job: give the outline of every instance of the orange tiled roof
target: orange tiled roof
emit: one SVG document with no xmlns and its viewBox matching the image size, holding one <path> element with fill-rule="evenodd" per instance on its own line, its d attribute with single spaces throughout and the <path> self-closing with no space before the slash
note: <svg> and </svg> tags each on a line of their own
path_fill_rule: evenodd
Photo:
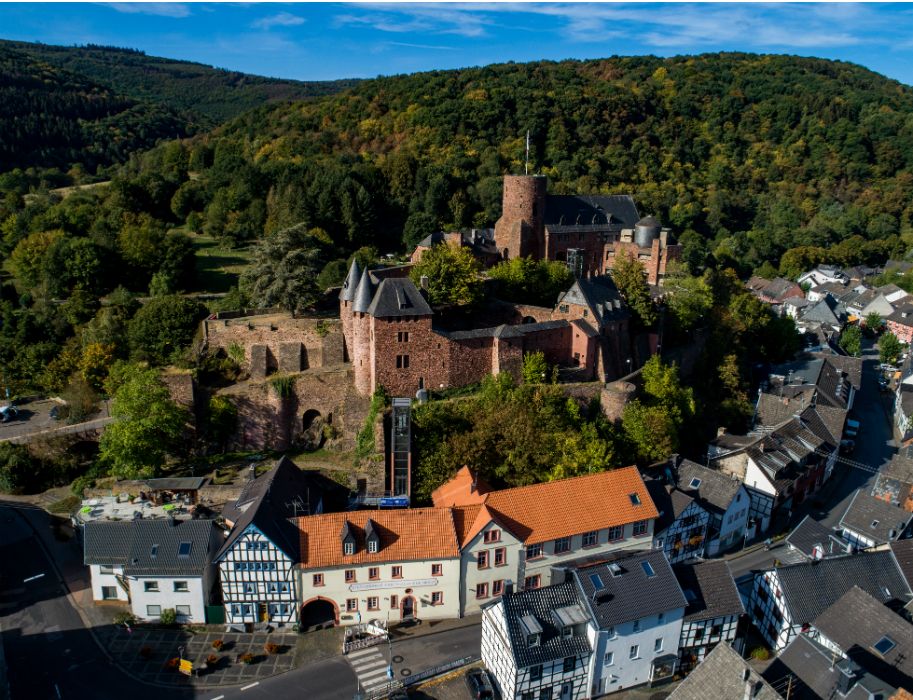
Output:
<svg viewBox="0 0 913 700">
<path fill-rule="evenodd" d="M 492 517 L 525 543 L 532 544 L 581 533 L 658 517 L 658 512 L 636 467 L 632 466 L 595 474 L 491 492 L 484 495 L 483 504 Z M 465 513 L 460 530 L 460 541 L 463 546 L 485 526 L 481 509 L 473 514 Z M 631 499 L 630 494 L 636 494 L 641 504 L 636 506 Z M 462 503 L 457 503 L 455 510 L 461 510 Z"/>
<path fill-rule="evenodd" d="M 297 524 L 300 532 L 301 562 L 303 568 L 328 567 L 359 564 L 458 558 L 460 553 L 451 508 L 419 508 L 415 509 L 359 511 L 298 517 Z M 364 529 L 369 518 L 373 522 L 381 538 L 378 553 L 368 553 Z M 355 555 L 343 555 L 342 530 L 347 521 L 356 541 Z"/>
<path fill-rule="evenodd" d="M 469 505 L 475 503 L 481 503 L 485 494 L 491 490 L 488 484 L 483 480 L 476 477 L 468 467 L 464 466 L 449 480 L 433 491 L 432 496 L 432 501 L 435 507 L 450 507 L 456 505 Z"/>
<path fill-rule="evenodd" d="M 471 538 L 467 536 L 474 524 L 481 507 L 479 503 L 466 506 L 457 506 L 453 508 L 453 516 L 457 539 L 461 547 Z"/>
</svg>

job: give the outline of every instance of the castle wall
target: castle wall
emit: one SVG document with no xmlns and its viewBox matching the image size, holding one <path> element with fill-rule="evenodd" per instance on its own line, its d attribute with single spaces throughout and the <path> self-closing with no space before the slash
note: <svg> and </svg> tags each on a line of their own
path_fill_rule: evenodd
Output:
<svg viewBox="0 0 913 700">
<path fill-rule="evenodd" d="M 371 391 L 382 385 L 392 396 L 413 397 L 422 385 L 426 388 L 438 387 L 442 383 L 448 386 L 447 349 L 443 346 L 448 340 L 432 330 L 430 317 L 369 318 L 372 378 Z"/>
<path fill-rule="evenodd" d="M 494 360 L 493 348 L 495 344 L 495 338 L 489 337 L 455 340 L 447 339 L 449 360 L 449 371 L 445 386 L 449 387 L 460 386 L 479 382 L 486 376 L 496 372 Z"/>
<path fill-rule="evenodd" d="M 523 352 L 527 353 L 540 351 L 544 354 L 546 361 L 552 364 L 568 364 L 572 356 L 570 352 L 572 341 L 571 325 L 561 327 L 523 333 Z"/>
<path fill-rule="evenodd" d="M 341 299 L 340 304 L 340 320 L 344 340 L 343 355 L 344 361 L 351 361 L 353 354 L 353 323 L 351 307 L 352 303 Z"/>
</svg>

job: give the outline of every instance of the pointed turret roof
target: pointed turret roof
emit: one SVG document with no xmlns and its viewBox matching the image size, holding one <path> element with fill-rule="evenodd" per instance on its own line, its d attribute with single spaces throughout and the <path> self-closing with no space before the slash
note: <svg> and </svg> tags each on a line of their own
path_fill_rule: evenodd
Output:
<svg viewBox="0 0 913 700">
<path fill-rule="evenodd" d="M 374 291 L 370 273 L 366 271 L 362 276 L 354 295 L 353 302 L 353 311 L 362 313 L 367 312 L 371 304 Z"/>
<path fill-rule="evenodd" d="M 362 277 L 362 272 L 358 264 L 357 259 L 353 258 L 349 271 L 341 289 L 339 297 L 340 301 L 346 301 L 353 302 L 355 294 Z"/>
</svg>

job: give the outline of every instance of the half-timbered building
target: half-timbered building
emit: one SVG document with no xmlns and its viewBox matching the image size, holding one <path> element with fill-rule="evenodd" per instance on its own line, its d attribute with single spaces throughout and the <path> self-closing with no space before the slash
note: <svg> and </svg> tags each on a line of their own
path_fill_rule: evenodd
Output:
<svg viewBox="0 0 913 700">
<path fill-rule="evenodd" d="M 909 603 L 913 594 L 891 550 L 865 552 L 779 567 L 755 575 L 749 602 L 749 613 L 755 625 L 771 648 L 777 651 L 783 650 L 798 633 L 808 630 L 814 619 L 855 585 L 883 603 L 897 602 L 902 605 Z"/>
<path fill-rule="evenodd" d="M 734 646 L 738 652 L 742 650 L 742 640 L 739 635 L 741 619 L 745 611 L 727 562 L 719 560 L 691 563 L 681 563 L 672 567 L 687 601 L 679 646 L 680 668 L 686 672 L 702 661 L 715 646 L 721 643 Z"/>
<path fill-rule="evenodd" d="M 323 511 L 327 500 L 337 499 L 340 495 L 320 477 L 301 470 L 284 456 L 265 474 L 248 482 L 238 499 L 225 507 L 223 515 L 231 530 L 217 555 L 226 619 L 229 624 L 260 625 L 284 625 L 298 622 L 299 594 L 295 567 L 300 560 L 300 537 L 295 521 L 297 517 Z"/>
<path fill-rule="evenodd" d="M 913 514 L 890 502 L 876 497 L 862 490 L 857 490 L 838 524 L 842 530 L 842 537 L 857 548 L 863 549 L 909 538 L 913 533 Z"/>
<path fill-rule="evenodd" d="M 650 495 L 659 513 L 654 529 L 653 548 L 664 552 L 671 563 L 677 562 L 704 556 L 709 525 L 711 518 L 709 513 L 690 495 L 659 479 L 655 479 L 646 482 Z"/>
<path fill-rule="evenodd" d="M 587 632 L 590 618 L 575 583 L 569 582 L 514 593 L 511 586 L 496 600 L 483 607 L 481 651 L 482 660 L 493 677 L 502 697 L 511 700 L 538 700 L 542 698 L 559 698 L 563 700 L 580 700 L 589 697 L 588 675 L 591 664 L 591 639 Z"/>
</svg>

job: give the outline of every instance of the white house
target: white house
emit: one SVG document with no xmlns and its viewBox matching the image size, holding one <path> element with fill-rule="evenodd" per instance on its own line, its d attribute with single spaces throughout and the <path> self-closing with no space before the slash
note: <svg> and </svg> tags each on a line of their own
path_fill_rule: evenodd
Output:
<svg viewBox="0 0 913 700">
<path fill-rule="evenodd" d="M 301 543 L 300 585 L 303 625 L 337 624 L 350 625 L 376 620 L 388 622 L 415 619 L 431 620 L 460 617 L 460 555 L 451 508 L 416 508 L 400 510 L 366 510 L 301 517 L 296 521 Z"/>
<path fill-rule="evenodd" d="M 493 492 L 465 468 L 434 492 L 432 499 L 437 507 L 452 507 L 461 550 L 462 614 L 468 614 L 476 611 L 492 597 L 499 596 L 507 582 L 514 582 L 517 588 L 535 588 L 552 583 L 552 566 L 578 558 L 628 549 L 650 549 L 652 541 L 654 522 L 659 514 L 636 467 L 627 467 L 589 475 Z"/>
<path fill-rule="evenodd" d="M 710 515 L 705 555 L 711 557 L 743 544 L 746 538 L 753 536 L 753 529 L 749 523 L 751 495 L 741 480 L 718 470 L 709 468 L 689 460 L 682 460 L 672 471 L 678 488 L 693 497 Z"/>
<path fill-rule="evenodd" d="M 589 614 L 574 583 L 570 581 L 515 593 L 509 585 L 500 598 L 485 605 L 482 614 L 481 656 L 504 700 L 524 700 L 545 698 L 565 700 L 580 700 L 590 697 L 588 675 L 591 665 L 591 644 L 587 634 Z"/>
<path fill-rule="evenodd" d="M 818 615 L 835 602 L 855 584 L 883 603 L 896 602 L 907 604 L 913 595 L 891 551 L 870 551 L 784 566 L 755 574 L 749 602 L 749 613 L 755 625 L 772 649 L 778 652 L 783 650 L 800 631 L 807 630 Z"/>
<path fill-rule="evenodd" d="M 596 696 L 650 683 L 655 684 L 671 679 L 678 666 L 678 653 L 684 614 L 687 601 L 664 554 L 659 551 L 617 553 L 602 563 L 577 567 L 569 570 L 582 593 L 592 619 L 587 631 L 593 651 L 590 666 L 590 694 Z"/>
<path fill-rule="evenodd" d="M 821 265 L 816 268 L 802 274 L 798 279 L 799 285 L 808 284 L 815 286 L 830 283 L 838 283 L 845 286 L 849 281 L 848 276 L 839 267 L 832 265 Z"/>
<path fill-rule="evenodd" d="M 839 523 L 843 538 L 857 548 L 863 549 L 905 539 L 913 535 L 913 514 L 890 502 L 871 495 L 861 490 L 857 490 Z"/>
<path fill-rule="evenodd" d="M 129 602 L 134 616 L 144 620 L 157 620 L 164 609 L 174 609 L 179 622 L 206 623 L 206 607 L 210 602 L 214 583 L 216 579 L 212 559 L 220 540 L 219 531 L 210 520 L 138 519 L 127 521 L 92 521 L 84 526 L 84 563 L 90 566 L 93 596 L 96 602 L 111 601 Z"/>
</svg>

